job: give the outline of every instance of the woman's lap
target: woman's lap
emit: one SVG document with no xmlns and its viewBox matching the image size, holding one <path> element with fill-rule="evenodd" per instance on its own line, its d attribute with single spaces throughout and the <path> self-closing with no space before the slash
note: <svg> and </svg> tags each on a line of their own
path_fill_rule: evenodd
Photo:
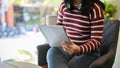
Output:
<svg viewBox="0 0 120 68">
<path fill-rule="evenodd" d="M 60 49 L 61 48 L 50 48 L 48 51 L 47 56 L 48 68 L 69 68 L 68 65 L 68 61 L 70 57 L 68 57 L 68 55 L 63 53 Z"/>
<path fill-rule="evenodd" d="M 73 57 L 76 58 L 69 61 L 69 68 L 89 68 L 89 65 L 98 58 L 95 57 L 86 55 L 80 55 L 82 56 L 77 56 Z"/>
<path fill-rule="evenodd" d="M 84 54 L 80 56 L 75 56 L 75 59 L 74 57 L 69 55 L 66 53 L 60 48 L 51 48 L 48 50 L 47 57 L 48 67 L 51 68 L 88 68 L 91 63 L 98 58 L 97 54 L 91 54 L 93 55 L 88 54 Z M 69 59 L 73 58 L 72 59 L 72 60 Z"/>
</svg>

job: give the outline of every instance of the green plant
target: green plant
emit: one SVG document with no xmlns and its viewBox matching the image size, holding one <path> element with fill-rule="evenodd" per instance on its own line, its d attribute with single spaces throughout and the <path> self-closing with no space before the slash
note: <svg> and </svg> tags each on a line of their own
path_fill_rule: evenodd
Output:
<svg viewBox="0 0 120 68">
<path fill-rule="evenodd" d="M 104 10 L 105 18 L 105 19 L 109 19 L 114 17 L 112 16 L 116 13 L 117 9 L 116 11 L 116 6 L 115 6 L 112 4 L 106 1 L 104 1 L 105 7 L 105 12 Z"/>
</svg>

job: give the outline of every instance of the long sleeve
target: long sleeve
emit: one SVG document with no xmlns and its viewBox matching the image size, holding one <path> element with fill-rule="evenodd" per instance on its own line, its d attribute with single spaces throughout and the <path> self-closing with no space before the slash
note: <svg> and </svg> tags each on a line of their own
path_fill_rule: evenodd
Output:
<svg viewBox="0 0 120 68">
<path fill-rule="evenodd" d="M 96 49 L 99 48 L 102 42 L 102 38 L 104 23 L 104 16 L 103 11 L 100 5 L 99 5 L 95 3 L 95 5 L 92 12 L 90 14 L 90 18 L 91 28 L 90 26 L 91 31 L 90 34 L 91 32 L 90 36 L 91 35 L 89 40 L 84 44 L 80 46 L 81 52 L 80 54 L 87 53 L 87 52 L 91 52 L 91 51 Z"/>
<path fill-rule="evenodd" d="M 57 21 L 57 25 L 62 25 L 63 19 L 63 14 L 64 16 L 63 11 L 65 9 L 62 9 L 66 7 L 65 6 L 62 2 L 61 4 L 58 11 Z"/>
<path fill-rule="evenodd" d="M 73 12 L 72 13 L 67 10 L 66 6 L 65 8 L 65 3 L 62 3 L 59 9 L 58 14 L 57 24 L 59 25 L 63 25 L 66 31 L 66 33 L 70 40 L 80 47 L 81 52 L 79 53 L 81 54 L 91 52 L 91 51 L 96 49 L 99 48 L 102 42 L 102 38 L 104 23 L 104 16 L 102 8 L 99 4 L 95 3 L 94 4 L 93 10 L 91 12 L 89 16 L 90 17 L 90 21 L 89 18 L 86 16 L 81 14 L 81 13 L 77 8 L 73 10 Z"/>
</svg>

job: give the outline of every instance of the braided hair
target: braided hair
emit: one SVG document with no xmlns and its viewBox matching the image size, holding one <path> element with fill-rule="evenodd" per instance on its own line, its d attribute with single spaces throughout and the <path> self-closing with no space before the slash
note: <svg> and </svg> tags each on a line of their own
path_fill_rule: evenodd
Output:
<svg viewBox="0 0 120 68">
<path fill-rule="evenodd" d="M 103 10 L 105 10 L 105 6 L 104 3 L 103 3 L 99 0 L 82 0 L 81 3 L 81 8 L 79 9 L 83 15 L 88 16 L 89 16 L 89 14 L 92 10 L 94 6 L 94 3 L 99 3 L 101 6 Z M 69 11 L 70 11 L 71 13 L 74 8 L 75 7 L 73 3 L 74 0 L 64 0 L 66 6 Z"/>
</svg>

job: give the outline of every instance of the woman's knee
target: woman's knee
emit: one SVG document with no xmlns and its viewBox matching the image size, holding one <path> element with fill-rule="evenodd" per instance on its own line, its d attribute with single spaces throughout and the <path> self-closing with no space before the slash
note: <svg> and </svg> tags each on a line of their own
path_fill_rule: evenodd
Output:
<svg viewBox="0 0 120 68">
<path fill-rule="evenodd" d="M 46 59 L 49 60 L 53 60 L 57 57 L 56 56 L 60 54 L 60 49 L 56 47 L 52 47 L 54 48 L 51 48 L 48 50 Z"/>
</svg>

